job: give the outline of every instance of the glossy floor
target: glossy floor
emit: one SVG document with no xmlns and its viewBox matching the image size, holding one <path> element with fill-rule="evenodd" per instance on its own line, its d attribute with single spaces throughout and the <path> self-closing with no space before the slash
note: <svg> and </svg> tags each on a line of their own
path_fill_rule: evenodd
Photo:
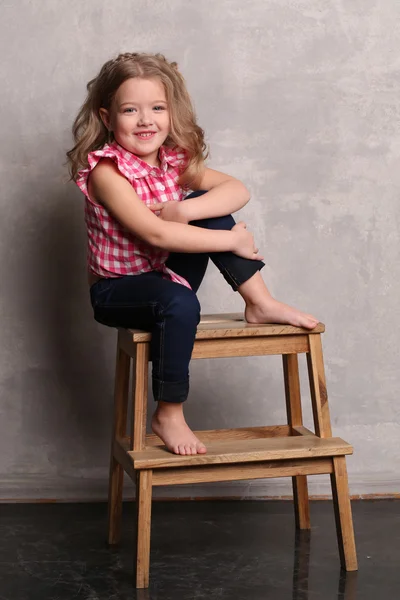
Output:
<svg viewBox="0 0 400 600">
<path fill-rule="evenodd" d="M 150 588 L 146 591 L 136 591 L 133 584 L 133 553 L 134 505 L 129 503 L 124 506 L 123 534 L 121 544 L 117 550 L 111 550 L 105 545 L 106 504 L 72 504 L 0 505 L 0 600 L 69 600 L 76 599 L 99 600 L 243 600 L 394 600 L 400 597 L 400 501 L 394 500 L 352 502 L 359 566 L 359 572 L 347 574 L 340 570 L 332 503 L 328 501 L 311 503 L 312 534 L 295 535 L 292 503 L 288 502 L 268 501 L 245 501 L 153 502 L 153 511 Z"/>
</svg>

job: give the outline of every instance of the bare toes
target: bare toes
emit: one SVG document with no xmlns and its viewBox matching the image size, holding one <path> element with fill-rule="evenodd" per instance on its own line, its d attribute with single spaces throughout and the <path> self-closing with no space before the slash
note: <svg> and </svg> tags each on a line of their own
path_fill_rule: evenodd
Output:
<svg viewBox="0 0 400 600">
<path fill-rule="evenodd" d="M 314 318 L 310 317 L 308 320 L 308 324 L 313 328 L 315 328 L 318 324 L 318 320 L 317 320 Z"/>
</svg>

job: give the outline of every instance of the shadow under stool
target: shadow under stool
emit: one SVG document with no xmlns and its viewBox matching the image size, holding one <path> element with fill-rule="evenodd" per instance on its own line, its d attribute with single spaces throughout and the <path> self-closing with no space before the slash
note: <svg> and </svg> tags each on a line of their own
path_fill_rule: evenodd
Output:
<svg viewBox="0 0 400 600">
<path fill-rule="evenodd" d="M 136 484 L 137 525 L 136 532 L 136 588 L 148 588 L 149 582 L 152 487 L 156 486 L 280 477 L 292 477 L 296 530 L 310 530 L 310 523 L 307 475 L 330 473 L 341 567 L 347 571 L 357 571 L 357 562 L 345 456 L 353 453 L 353 447 L 341 439 L 332 436 L 323 360 L 321 336 L 325 329 L 321 323 L 312 331 L 288 325 L 269 324 L 261 325 L 247 324 L 241 314 L 203 315 L 197 331 L 192 359 L 273 355 L 282 355 L 287 417 L 287 424 L 258 427 L 196 431 L 198 438 L 207 445 L 207 454 L 183 456 L 170 453 L 157 436 L 146 432 L 148 389 L 148 373 L 151 333 L 139 330 L 119 330 L 118 335 L 115 386 L 114 420 L 112 437 L 109 494 L 108 542 L 112 545 L 119 543 L 121 527 L 123 479 L 125 470 Z M 303 426 L 298 361 L 298 353 L 306 353 L 315 433 Z M 130 371 L 132 361 L 132 388 L 131 433 L 127 435 Z"/>
</svg>

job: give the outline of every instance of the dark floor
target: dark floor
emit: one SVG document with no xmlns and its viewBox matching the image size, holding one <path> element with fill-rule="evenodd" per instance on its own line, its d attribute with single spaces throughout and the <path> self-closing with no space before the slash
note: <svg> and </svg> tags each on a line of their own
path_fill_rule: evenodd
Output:
<svg viewBox="0 0 400 600">
<path fill-rule="evenodd" d="M 312 535 L 295 536 L 292 503 L 275 501 L 153 502 L 153 511 L 150 587 L 148 591 L 136 591 L 133 582 L 134 505 L 128 503 L 124 508 L 124 532 L 120 547 L 116 550 L 107 549 L 105 542 L 106 504 L 34 504 L 0 505 L 0 600 L 162 600 L 236 599 L 263 600 L 396 600 L 400 598 L 400 500 L 352 502 L 359 566 L 358 574 L 340 572 L 332 503 L 328 501 L 311 502 Z"/>
</svg>

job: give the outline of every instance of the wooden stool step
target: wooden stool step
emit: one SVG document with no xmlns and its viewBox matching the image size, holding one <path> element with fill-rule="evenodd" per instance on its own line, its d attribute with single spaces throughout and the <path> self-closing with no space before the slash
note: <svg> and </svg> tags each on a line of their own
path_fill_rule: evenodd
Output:
<svg viewBox="0 0 400 600">
<path fill-rule="evenodd" d="M 254 324 L 246 322 L 242 313 L 225 313 L 218 315 L 203 315 L 197 329 L 196 340 L 207 339 L 246 337 L 283 336 L 305 334 L 310 334 L 309 330 L 303 328 L 290 325 L 276 324 Z M 120 331 L 125 332 L 127 340 L 131 338 L 133 342 L 149 342 L 151 339 L 151 332 L 134 329 Z M 326 330 L 323 323 L 319 323 L 312 331 L 313 334 L 322 333 Z"/>
<path fill-rule="evenodd" d="M 309 435 L 314 436 L 314 433 L 304 427 L 302 433 L 297 433 L 297 428 L 293 428 L 286 424 L 284 425 L 279 425 L 256 427 L 245 427 L 241 428 L 208 430 L 194 431 L 195 435 L 200 437 L 203 443 L 208 443 L 216 438 L 221 441 L 234 439 L 238 440 L 259 439 L 263 439 L 273 437 L 283 437 L 293 435 Z M 156 434 L 147 434 L 145 438 L 145 447 L 152 446 L 160 446 L 165 447 L 162 441 Z"/>
<path fill-rule="evenodd" d="M 323 439 L 316 437 L 283 437 L 240 440 L 233 439 L 220 441 L 217 434 L 214 439 L 210 438 L 207 442 L 207 453 L 185 456 L 173 454 L 164 447 L 155 446 L 149 447 L 142 451 L 127 451 L 132 460 L 134 469 L 159 469 L 200 465 L 240 463 L 247 463 L 265 461 L 340 456 L 352 454 L 353 450 L 352 446 L 339 438 L 331 438 Z M 200 431 L 197 436 L 203 441 Z"/>
</svg>

